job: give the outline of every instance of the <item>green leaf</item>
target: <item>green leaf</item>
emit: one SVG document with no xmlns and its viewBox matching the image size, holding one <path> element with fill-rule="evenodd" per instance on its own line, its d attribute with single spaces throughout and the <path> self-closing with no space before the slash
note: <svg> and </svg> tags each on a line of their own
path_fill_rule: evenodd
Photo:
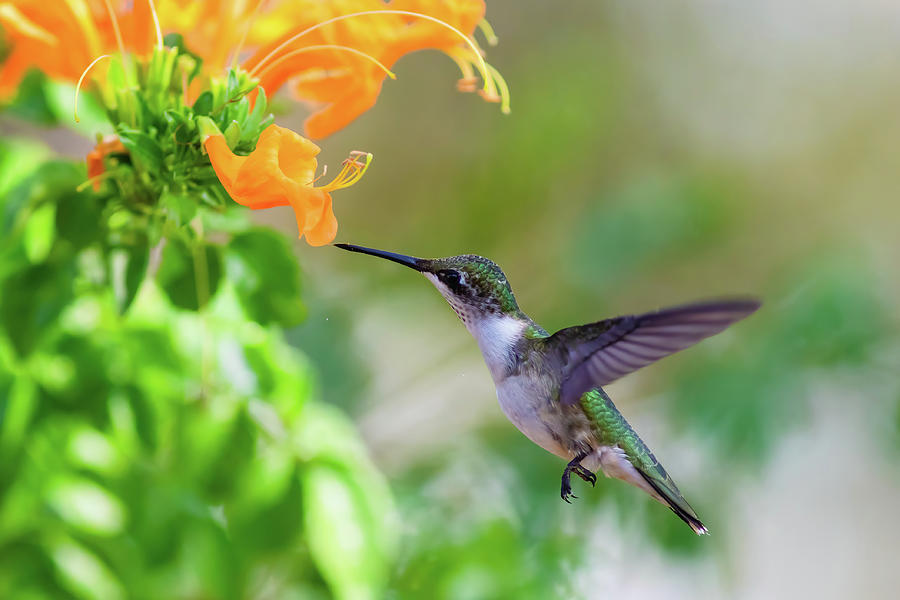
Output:
<svg viewBox="0 0 900 600">
<path fill-rule="evenodd" d="M 241 138 L 241 126 L 236 120 L 232 120 L 224 131 L 224 136 L 229 147 L 233 148 L 237 146 Z"/>
<path fill-rule="evenodd" d="M 165 193 L 161 199 L 161 203 L 166 207 L 168 215 L 174 224 L 179 227 L 186 225 L 193 219 L 197 211 L 197 202 L 195 198 L 181 194 Z"/>
<path fill-rule="evenodd" d="M 149 260 L 149 246 L 145 243 L 140 245 L 115 248 L 109 254 L 110 268 L 110 282 L 112 286 L 119 314 L 123 314 L 127 311 L 134 299 L 140 285 L 143 281 L 146 274 Z"/>
<path fill-rule="evenodd" d="M 27 139 L 14 139 L 10 141 L 7 137 L 0 146 L 0 208 L 4 204 L 8 193 L 17 185 L 39 167 L 41 163 L 50 153 L 49 149 L 43 145 Z"/>
<path fill-rule="evenodd" d="M 25 226 L 23 241 L 26 255 L 31 263 L 41 263 L 48 255 L 53 245 L 56 233 L 55 226 L 56 206 L 51 203 L 45 203 L 37 208 L 27 219 Z"/>
<path fill-rule="evenodd" d="M 161 265 L 157 275 L 158 282 L 174 305 L 180 308 L 195 311 L 206 305 L 218 289 L 222 271 L 220 247 L 196 241 L 190 247 L 179 239 L 169 238 L 163 251 Z"/>
<path fill-rule="evenodd" d="M 257 87 L 257 94 L 252 111 L 246 120 L 241 122 L 245 123 L 245 131 L 254 135 L 258 135 L 258 129 L 264 118 L 267 108 L 267 99 L 263 87 Z"/>
<path fill-rule="evenodd" d="M 304 510 L 304 520 L 311 556 L 337 599 L 354 599 L 379 598 L 386 578 L 386 558 L 374 539 L 365 512 L 363 494 L 337 470 L 328 466 L 313 465 L 306 472 L 303 484 Z"/>
<path fill-rule="evenodd" d="M 120 532 L 124 526 L 126 518 L 125 508 L 116 497 L 100 486 L 86 479 L 65 477 L 52 484 L 47 497 L 49 503 L 64 521 L 73 527 L 94 535 L 111 536 Z"/>
<path fill-rule="evenodd" d="M 163 160 L 163 153 L 156 139 L 141 131 L 127 129 L 123 129 L 118 131 L 120 139 L 124 146 L 129 150 L 133 162 L 144 170 L 150 173 L 157 173 L 162 170 Z"/>
<path fill-rule="evenodd" d="M 23 269 L 0 282 L 3 292 L 0 296 L 0 322 L 18 354 L 24 356 L 29 355 L 40 339 L 54 329 L 53 325 L 62 311 L 69 303 L 73 297 L 73 287 L 76 274 L 74 260 L 61 263 L 43 263 Z"/>
<path fill-rule="evenodd" d="M 16 87 L 16 97 L 6 110 L 10 115 L 44 125 L 56 125 L 58 116 L 52 108 L 47 96 L 47 78 L 45 74 L 35 69 L 31 69 Z"/>
<path fill-rule="evenodd" d="M 209 115 L 212 110 L 214 101 L 213 94 L 209 91 L 205 91 L 199 95 L 193 105 L 193 110 L 198 116 Z"/>
<path fill-rule="evenodd" d="M 104 562 L 87 548 L 72 541 L 65 540 L 57 543 L 49 550 L 62 584 L 76 597 L 87 600 L 115 600 L 126 597 L 125 591 L 115 576 Z"/>
<path fill-rule="evenodd" d="M 228 74 L 227 79 L 227 83 L 225 95 L 226 100 L 231 100 L 236 95 L 239 90 L 240 83 L 238 79 L 237 74 L 235 70 L 231 69 Z"/>
<path fill-rule="evenodd" d="M 105 228 L 102 222 L 102 209 L 99 199 L 88 190 L 79 193 L 71 186 L 59 199 L 56 211 L 56 227 L 57 237 L 70 243 L 74 250 L 79 250 L 101 240 L 105 234 Z"/>
<path fill-rule="evenodd" d="M 297 262 L 283 235 L 267 229 L 255 229 L 244 233 L 237 234 L 228 245 L 226 251 L 226 271 L 248 316 L 261 324 L 277 323 L 286 327 L 296 325 L 305 317 L 305 310 L 300 298 L 301 286 Z"/>
</svg>

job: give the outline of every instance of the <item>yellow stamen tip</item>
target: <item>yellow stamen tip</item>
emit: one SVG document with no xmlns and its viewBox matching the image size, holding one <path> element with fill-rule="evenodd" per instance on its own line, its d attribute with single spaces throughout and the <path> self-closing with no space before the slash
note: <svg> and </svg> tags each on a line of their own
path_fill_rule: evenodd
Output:
<svg viewBox="0 0 900 600">
<path fill-rule="evenodd" d="M 334 180 L 327 184 L 318 188 L 328 192 L 349 187 L 358 182 L 363 176 L 367 170 L 373 158 L 373 153 L 357 151 L 352 151 L 347 159 L 344 160 L 341 170 Z"/>
<path fill-rule="evenodd" d="M 481 30 L 484 35 L 489 46 L 496 46 L 499 42 L 499 40 L 490 24 L 486 19 L 482 19 L 478 24 L 478 28 Z"/>
</svg>

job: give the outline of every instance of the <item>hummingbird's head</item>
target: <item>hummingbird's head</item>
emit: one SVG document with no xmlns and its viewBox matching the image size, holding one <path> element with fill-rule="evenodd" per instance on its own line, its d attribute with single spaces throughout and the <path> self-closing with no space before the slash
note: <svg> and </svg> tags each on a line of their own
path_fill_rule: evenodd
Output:
<svg viewBox="0 0 900 600">
<path fill-rule="evenodd" d="M 504 273 L 493 261 L 474 254 L 435 259 L 424 259 L 347 244 L 335 244 L 339 248 L 387 259 L 404 265 L 420 272 L 431 281 L 466 325 L 471 328 L 475 321 L 491 315 L 517 315 L 519 309 L 512 291 Z"/>
</svg>

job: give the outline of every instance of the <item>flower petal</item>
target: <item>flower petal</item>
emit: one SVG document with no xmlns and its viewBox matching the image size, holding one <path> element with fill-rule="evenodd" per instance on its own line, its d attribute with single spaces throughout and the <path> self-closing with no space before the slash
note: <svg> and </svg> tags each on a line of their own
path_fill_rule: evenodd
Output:
<svg viewBox="0 0 900 600">
<path fill-rule="evenodd" d="M 300 237 L 306 236 L 308 243 L 315 246 L 327 244 L 334 239 L 337 229 L 337 222 L 333 212 L 331 196 L 325 188 L 313 186 L 317 163 L 316 156 L 321 152 L 317 145 L 288 129 L 271 125 L 261 134 L 254 151 L 247 156 L 237 156 L 231 151 L 222 135 L 210 135 L 204 143 L 212 165 L 224 188 L 235 201 L 252 209 L 259 209 L 290 205 L 294 211 Z"/>
</svg>

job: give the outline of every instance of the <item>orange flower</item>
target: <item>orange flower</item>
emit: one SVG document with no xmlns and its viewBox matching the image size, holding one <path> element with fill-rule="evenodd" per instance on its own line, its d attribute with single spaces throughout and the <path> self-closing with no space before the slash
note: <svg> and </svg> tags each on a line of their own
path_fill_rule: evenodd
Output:
<svg viewBox="0 0 900 600">
<path fill-rule="evenodd" d="M 36 67 L 54 78 L 75 82 L 92 60 L 103 54 L 131 51 L 142 57 L 151 51 L 154 42 L 169 31 L 183 34 L 188 48 L 202 56 L 204 68 L 210 76 L 228 68 L 246 47 L 253 54 L 241 66 L 258 77 L 269 98 L 287 82 L 297 98 L 322 105 L 305 123 L 306 135 L 320 139 L 342 128 L 374 105 L 389 68 L 405 54 L 424 49 L 440 49 L 458 63 L 463 74 L 458 87 L 462 91 L 476 91 L 476 69 L 485 83 L 481 95 L 488 101 L 502 101 L 505 112 L 508 108 L 506 86 L 498 72 L 485 64 L 472 40 L 475 28 L 484 24 L 484 0 L 332 0 L 296 0 L 288 2 L 202 0 L 191 2 L 180 0 L 13 0 L 0 3 L 0 24 L 9 51 L 0 71 L 0 98 L 10 97 L 29 68 Z M 156 31 L 152 8 L 156 7 L 160 30 Z M 194 80 L 191 91 L 202 88 L 202 82 Z"/>
<path fill-rule="evenodd" d="M 101 181 L 96 178 L 105 172 L 104 158 L 109 154 L 116 153 L 126 154 L 127 150 L 117 136 L 108 136 L 96 145 L 94 149 L 87 154 L 86 158 L 88 179 L 93 179 L 92 185 L 95 191 L 100 189 Z"/>
<path fill-rule="evenodd" d="M 9 97 L 15 93 L 17 85 L 30 67 L 37 67 L 52 77 L 74 81 L 89 62 L 102 51 L 100 37 L 86 5 L 76 1 L 56 4 L 44 1 L 19 1 L 0 4 L 0 20 L 9 52 L 0 71 L 0 97 Z"/>
<path fill-rule="evenodd" d="M 295 97 L 324 105 L 304 122 L 305 133 L 313 138 L 322 138 L 342 128 L 373 106 L 379 94 L 388 69 L 405 54 L 422 49 L 437 49 L 445 52 L 459 64 L 467 85 L 459 86 L 462 91 L 474 91 L 474 65 L 484 64 L 475 49 L 464 42 L 483 19 L 485 8 L 483 0 L 396 0 L 388 4 L 380 0 L 337 0 L 309 6 L 301 2 L 291 15 L 291 29 L 261 48 L 241 66 L 260 78 L 260 83 L 269 96 L 291 79 Z M 486 84 L 485 100 L 504 101 L 505 85 L 497 72 L 491 70 L 482 74 Z M 278 28 L 267 21 L 260 27 L 270 32 Z"/>
<path fill-rule="evenodd" d="M 324 186 L 314 187 L 317 164 L 316 156 L 321 151 L 317 145 L 288 129 L 272 125 L 262 132 L 255 150 L 247 156 L 238 156 L 231 151 L 223 135 L 211 135 L 205 139 L 204 145 L 216 174 L 229 195 L 237 202 L 254 210 L 289 205 L 294 209 L 300 237 L 306 236 L 309 245 L 318 246 L 331 242 L 336 235 L 337 223 L 332 208 L 331 191 L 351 186 L 362 177 L 371 159 L 371 154 L 356 153 L 344 163 L 344 168 L 332 182 Z"/>
</svg>

